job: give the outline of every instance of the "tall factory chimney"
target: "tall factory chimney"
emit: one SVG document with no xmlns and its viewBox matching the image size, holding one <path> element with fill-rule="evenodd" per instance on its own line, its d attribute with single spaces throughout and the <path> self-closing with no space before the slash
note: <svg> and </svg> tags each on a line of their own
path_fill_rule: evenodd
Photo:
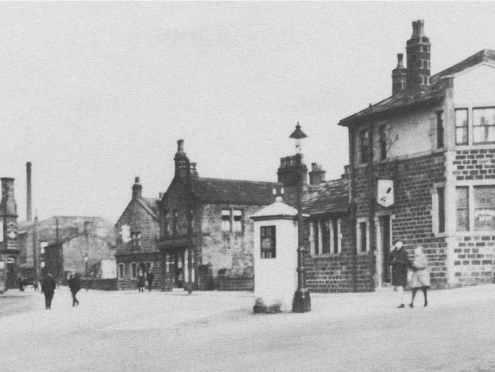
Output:
<svg viewBox="0 0 495 372">
<path fill-rule="evenodd" d="M 32 191 L 31 186 L 32 188 L 31 177 L 31 162 L 27 162 L 26 164 L 27 182 L 27 205 L 26 220 L 28 221 L 32 221 Z"/>
</svg>

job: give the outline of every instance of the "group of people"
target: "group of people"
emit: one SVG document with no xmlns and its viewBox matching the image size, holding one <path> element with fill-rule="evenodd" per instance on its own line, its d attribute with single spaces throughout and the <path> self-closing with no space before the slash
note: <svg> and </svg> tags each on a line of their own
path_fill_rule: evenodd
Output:
<svg viewBox="0 0 495 372">
<path fill-rule="evenodd" d="M 151 291 L 152 289 L 152 284 L 154 279 L 154 275 L 152 271 L 150 269 L 146 275 L 141 270 L 138 272 L 137 281 L 138 291 L 143 293 L 146 286 L 146 282 L 148 286 L 148 290 Z"/>
<path fill-rule="evenodd" d="M 51 305 L 55 290 L 55 288 L 58 286 L 53 278 L 52 274 L 48 273 L 43 279 L 41 283 L 41 291 L 45 297 L 45 307 L 47 310 L 51 309 Z M 81 288 L 80 274 L 77 273 L 70 276 L 68 280 L 69 289 L 70 289 L 72 297 L 72 305 L 74 306 L 79 305 L 79 300 L 75 297 Z"/>
<path fill-rule="evenodd" d="M 412 274 L 410 282 L 410 286 L 412 290 L 412 298 L 409 307 L 413 308 L 416 294 L 420 289 L 423 293 L 424 299 L 424 307 L 428 305 L 427 293 L 430 286 L 430 277 L 428 261 L 422 247 L 419 246 L 414 249 L 414 255 L 412 259 L 410 259 L 404 247 L 403 241 L 399 240 L 394 243 L 394 249 L 391 253 L 390 258 L 390 262 L 392 269 L 392 284 L 395 288 L 398 294 L 398 308 L 404 308 L 404 290 L 408 283 L 408 271 L 411 270 Z"/>
</svg>

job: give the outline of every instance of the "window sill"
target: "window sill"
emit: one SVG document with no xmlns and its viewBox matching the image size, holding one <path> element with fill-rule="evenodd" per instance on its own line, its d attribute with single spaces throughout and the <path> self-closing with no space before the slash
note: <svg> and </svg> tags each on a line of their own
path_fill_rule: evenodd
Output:
<svg viewBox="0 0 495 372">
<path fill-rule="evenodd" d="M 310 254 L 311 258 L 315 259 L 319 259 L 340 257 L 343 254 L 340 252 L 338 253 L 334 253 L 316 254 Z"/>
</svg>

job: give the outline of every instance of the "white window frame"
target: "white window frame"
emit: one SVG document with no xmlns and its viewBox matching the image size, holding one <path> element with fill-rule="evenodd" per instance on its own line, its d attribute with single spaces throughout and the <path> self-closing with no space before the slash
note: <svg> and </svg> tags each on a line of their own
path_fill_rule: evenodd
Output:
<svg viewBox="0 0 495 372">
<path fill-rule="evenodd" d="M 356 223 L 356 243 L 357 253 L 360 254 L 365 254 L 369 252 L 370 250 L 370 226 L 368 218 L 357 218 Z M 361 242 L 361 233 L 360 224 L 362 223 L 366 223 L 366 249 L 362 251 Z"/>
<path fill-rule="evenodd" d="M 342 247 L 341 240 L 342 242 L 341 225 L 341 218 L 333 218 L 329 220 L 330 222 L 330 254 L 341 254 L 342 252 Z M 337 234 L 337 250 L 335 253 L 334 240 L 335 234 Z M 337 220 L 337 231 L 334 231 L 334 225 L 333 221 Z"/>
</svg>

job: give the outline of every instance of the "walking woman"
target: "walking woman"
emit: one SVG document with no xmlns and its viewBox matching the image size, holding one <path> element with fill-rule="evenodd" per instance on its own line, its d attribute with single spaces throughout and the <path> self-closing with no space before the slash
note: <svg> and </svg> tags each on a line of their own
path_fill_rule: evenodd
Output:
<svg viewBox="0 0 495 372">
<path fill-rule="evenodd" d="M 75 274 L 70 276 L 70 278 L 68 281 L 69 286 L 72 296 L 72 301 L 73 299 L 72 305 L 73 307 L 80 304 L 76 296 L 78 292 L 81 288 L 81 284 L 80 277 L 78 273 Z"/>
<path fill-rule="evenodd" d="M 405 288 L 407 284 L 407 274 L 409 265 L 409 261 L 407 253 L 401 240 L 398 240 L 394 245 L 395 248 L 392 252 L 390 256 L 390 260 L 392 268 L 392 284 L 394 288 L 398 295 L 398 308 L 405 308 L 403 297 Z"/>
<path fill-rule="evenodd" d="M 425 255 L 421 246 L 418 246 L 414 251 L 414 257 L 411 265 L 413 272 L 411 281 L 412 293 L 412 297 L 410 305 L 411 308 L 414 307 L 414 302 L 415 296 L 418 290 L 421 289 L 423 293 L 424 297 L 424 304 L 425 308 L 428 304 L 427 297 L 427 292 L 430 287 L 430 275 L 428 261 L 426 255 Z"/>
</svg>

